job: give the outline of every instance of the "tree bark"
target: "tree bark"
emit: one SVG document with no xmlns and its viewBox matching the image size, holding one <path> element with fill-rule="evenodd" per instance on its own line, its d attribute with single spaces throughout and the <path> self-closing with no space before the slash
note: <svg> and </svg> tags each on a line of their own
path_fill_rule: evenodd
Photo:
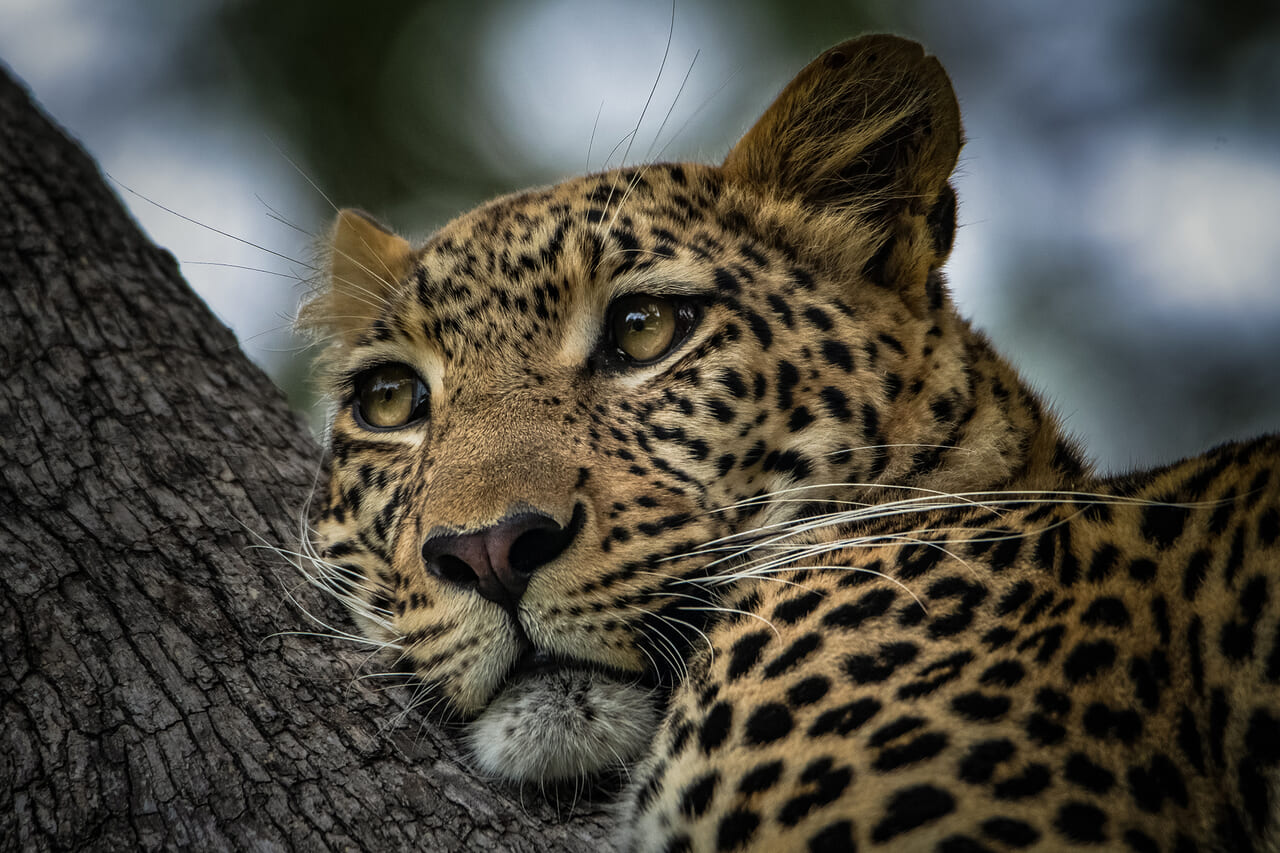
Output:
<svg viewBox="0 0 1280 853">
<path fill-rule="evenodd" d="M 315 483 L 321 452 L 271 382 L 241 354 L 233 337 L 184 284 L 171 255 L 146 241 L 85 153 L 41 115 L 23 89 L 0 70 L 0 645 L 0 849 L 600 850 L 611 833 L 607 805 L 581 805 L 566 819 L 540 798 L 472 778 L 453 739 L 415 713 L 401 714 L 412 694 L 356 678 L 370 669 L 368 650 L 291 632 L 313 630 L 290 596 L 333 626 L 350 624 L 334 603 L 307 587 L 285 559 L 255 544 L 297 548 L 300 514 Z"/>
</svg>

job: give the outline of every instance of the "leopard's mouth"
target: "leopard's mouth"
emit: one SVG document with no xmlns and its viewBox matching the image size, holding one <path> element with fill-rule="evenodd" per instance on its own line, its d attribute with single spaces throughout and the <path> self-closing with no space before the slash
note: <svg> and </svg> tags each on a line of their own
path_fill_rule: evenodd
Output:
<svg viewBox="0 0 1280 853">
<path fill-rule="evenodd" d="M 515 661 L 499 690 L 499 694 L 519 681 L 569 671 L 580 671 L 616 681 L 622 684 L 639 686 L 649 690 L 657 689 L 658 680 L 654 674 L 630 671 L 581 658 L 568 656 L 531 646 Z"/>
<path fill-rule="evenodd" d="M 638 759 L 648 751 L 659 721 L 663 698 L 645 676 L 530 647 L 517 661 L 496 696 L 468 727 L 467 739 L 480 770 L 512 781 L 540 783 L 589 778 Z"/>
</svg>

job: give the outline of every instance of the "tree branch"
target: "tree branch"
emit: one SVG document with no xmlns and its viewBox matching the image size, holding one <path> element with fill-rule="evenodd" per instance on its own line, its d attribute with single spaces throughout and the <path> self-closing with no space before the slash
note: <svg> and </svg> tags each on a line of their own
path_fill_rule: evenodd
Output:
<svg viewBox="0 0 1280 853">
<path fill-rule="evenodd" d="M 242 355 L 233 337 L 183 283 L 173 258 L 144 239 L 88 157 L 37 110 L 21 87 L 0 71 L 0 644 L 0 846 L 9 849 L 265 849 L 599 850 L 612 825 L 603 806 L 589 806 L 563 823 L 542 799 L 493 786 L 466 773 L 454 742 L 413 712 L 397 717 L 411 695 L 356 678 L 371 667 L 367 651 L 291 632 L 311 629 L 289 594 L 332 625 L 349 624 L 335 604 L 307 588 L 279 555 L 253 548 L 260 540 L 292 550 L 299 540 L 297 518 L 313 488 L 320 451 L 267 378 Z"/>
</svg>

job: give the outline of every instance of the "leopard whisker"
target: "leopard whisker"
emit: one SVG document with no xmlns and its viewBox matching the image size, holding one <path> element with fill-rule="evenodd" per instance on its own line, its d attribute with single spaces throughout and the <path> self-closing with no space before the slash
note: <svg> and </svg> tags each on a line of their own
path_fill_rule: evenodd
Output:
<svg viewBox="0 0 1280 853">
<path fill-rule="evenodd" d="M 968 531 L 976 528 L 933 527 L 921 530 L 880 533 L 825 542 L 796 544 L 780 544 L 773 546 L 769 556 L 760 556 L 741 564 L 745 567 L 761 566 L 771 568 L 777 565 L 789 565 L 801 559 L 833 552 L 847 548 L 862 547 L 879 547 L 887 543 L 905 541 L 911 544 L 957 544 L 976 541 L 992 542 L 1015 538 L 1026 538 L 1053 528 L 1056 524 L 1025 533 L 985 537 L 966 537 L 958 539 L 918 538 L 923 535 L 962 529 Z M 736 556 L 744 556 L 750 551 L 742 550 Z M 722 558 L 709 565 L 725 561 L 729 558 Z"/>
<path fill-rule="evenodd" d="M 281 259 L 316 273 L 320 272 L 319 268 L 284 253 L 270 249 L 260 244 L 218 228 L 181 213 L 135 190 L 108 173 L 108 178 L 128 193 L 149 204 L 171 215 L 198 227 L 267 254 Z"/>
<path fill-rule="evenodd" d="M 655 673 L 661 671 L 661 670 L 655 657 L 642 645 L 637 644 L 636 648 L 643 654 L 648 661 L 650 666 L 650 670 Z"/>
<path fill-rule="evenodd" d="M 591 155 L 599 124 L 605 102 L 606 100 L 602 99 L 595 118 L 589 138 L 585 164 L 584 173 L 589 173 L 592 171 L 591 166 Z"/>
<path fill-rule="evenodd" d="M 1015 507 L 1040 504 L 1083 505 L 1081 511 L 1094 504 L 1147 506 L 1156 504 L 1181 508 L 1205 508 L 1221 503 L 1216 501 L 1170 503 L 1096 493 L 1044 490 L 958 493 L 941 493 L 923 490 L 932 494 L 864 506 L 858 509 L 788 520 L 733 533 L 711 541 L 697 551 L 660 558 L 664 561 L 732 550 L 724 544 L 741 539 L 754 539 L 744 550 L 752 550 L 827 527 L 881 520 L 899 515 L 949 509 L 964 509 L 981 508 L 999 514 L 1001 507 Z M 784 531 L 764 540 L 760 538 L 764 532 L 779 529 Z"/>
<path fill-rule="evenodd" d="M 643 163 L 652 164 L 655 160 L 653 153 L 653 149 L 660 139 L 665 128 L 670 120 L 679 101 L 684 92 L 701 53 L 701 49 L 697 49 L 671 103 L 643 158 Z M 670 140 L 660 150 L 659 156 L 669 146 Z"/>
<path fill-rule="evenodd" d="M 927 496 L 940 497 L 957 497 L 952 493 L 917 486 L 851 482 L 825 482 L 810 484 L 800 484 L 759 495 L 754 495 L 728 505 L 710 510 L 709 513 L 725 513 L 762 504 L 769 504 L 779 501 L 777 496 L 808 491 L 828 490 L 881 489 L 899 491 L 920 492 Z M 874 504 L 857 501 L 843 501 L 841 502 L 861 506 L 882 506 L 886 504 Z"/>
<path fill-rule="evenodd" d="M 650 638 L 658 641 L 656 647 L 664 661 L 668 664 L 667 668 L 676 674 L 683 681 L 688 675 L 687 663 L 673 640 L 660 633 L 653 633 Z M 671 620 L 665 620 L 669 624 L 673 624 Z"/>
<path fill-rule="evenodd" d="M 388 692 L 401 689 L 414 683 L 412 673 L 394 671 L 359 674 L 352 681 L 360 682 L 377 679 L 392 678 L 398 679 L 396 683 L 386 684 L 379 684 L 368 688 L 375 692 Z"/>
<path fill-rule="evenodd" d="M 740 67 L 726 75 L 721 84 L 697 105 L 691 112 L 689 116 L 673 134 L 652 159 L 659 162 L 663 157 L 668 147 L 677 139 L 681 137 L 694 117 L 702 113 L 709 104 L 723 93 L 733 79 L 737 76 L 741 69 Z"/>
<path fill-rule="evenodd" d="M 378 262 L 386 273 L 386 277 L 376 272 L 344 252 L 339 251 L 340 255 L 357 266 L 375 280 L 387 286 L 388 291 L 393 289 L 398 279 L 380 252 L 375 251 L 365 238 L 361 237 L 361 243 Z M 291 157 L 276 144 L 276 151 L 311 187 L 324 201 L 335 214 L 340 214 L 341 210 L 332 199 L 325 193 L 311 176 Z M 352 282 L 343 280 L 344 284 L 351 288 L 363 290 L 370 295 L 376 295 Z M 381 298 L 375 303 L 368 303 L 373 307 L 383 307 L 387 302 L 385 298 Z"/>
<path fill-rule="evenodd" d="M 811 566 L 805 566 L 804 569 L 860 573 L 868 574 L 881 578 L 902 589 L 927 614 L 929 609 L 922 599 L 901 580 L 883 572 L 858 566 L 846 566 L 826 564 Z M 794 571 L 794 569 L 785 566 L 764 572 L 753 571 L 731 576 L 716 577 L 717 585 L 743 580 L 763 580 L 799 586 L 803 586 L 795 580 L 773 576 L 778 573 Z"/>
<path fill-rule="evenodd" d="M 627 188 L 615 211 L 612 219 L 609 224 L 610 232 L 634 189 L 649 169 L 652 162 L 650 158 L 653 147 L 657 142 L 666 126 L 687 84 L 701 50 L 696 53 L 658 129 L 643 160 L 643 164 L 629 183 Z M 675 5 L 673 1 L 671 27 L 669 32 L 667 48 L 669 50 L 674 30 L 674 21 Z M 654 88 L 649 97 L 651 101 L 663 71 L 660 68 L 659 75 L 654 84 Z M 634 132 L 639 132 L 639 122 Z M 664 53 L 663 67 L 667 59 Z M 639 121 L 643 121 L 643 112 Z"/>
<path fill-rule="evenodd" d="M 653 598 L 684 598 L 696 602 L 696 605 L 688 606 L 684 609 L 705 612 L 717 612 L 749 616 L 763 622 L 778 634 L 777 630 L 770 620 L 751 612 L 708 603 L 705 598 L 686 593 L 680 593 L 668 590 L 655 590 L 644 595 Z M 648 573 L 671 583 L 677 583 L 686 582 L 687 579 L 677 579 L 673 580 L 657 573 Z"/>
<path fill-rule="evenodd" d="M 240 264 L 228 262 L 183 260 L 182 265 L 187 266 L 196 266 L 226 268 L 257 273 L 270 276 L 289 279 L 297 283 L 306 283 L 308 279 L 295 273 L 268 269 L 245 264 Z"/>
<path fill-rule="evenodd" d="M 674 34 L 675 4 L 673 0 L 670 26 L 659 69 L 642 109 L 635 126 L 629 134 L 626 148 L 623 153 L 621 163 L 625 164 L 633 143 L 638 133 L 653 99 L 654 95 L 662 77 L 669 54 Z M 608 211 L 617 187 L 617 174 L 615 173 L 614 182 L 604 205 L 604 210 Z M 617 211 L 614 216 L 603 230 L 606 235 L 611 232 L 616 221 Z M 620 202 L 618 212 L 623 208 Z"/>
<path fill-rule="evenodd" d="M 300 554 L 295 566 L 303 576 L 304 582 L 324 593 L 389 633 L 395 633 L 390 621 L 392 614 L 388 609 L 375 607 L 354 591 L 362 589 L 371 594 L 378 592 L 376 587 L 367 584 L 366 579 L 348 569 L 326 561 L 313 552 Z M 307 570 L 310 565 L 315 571 Z"/>
<path fill-rule="evenodd" d="M 299 522 L 303 533 L 300 538 L 302 551 L 292 551 L 270 544 L 259 534 L 244 526 L 259 542 L 249 548 L 269 551 L 281 557 L 301 573 L 303 579 L 298 586 L 305 584 L 319 590 L 355 611 L 363 613 L 370 622 L 385 627 L 390 626 L 360 599 L 338 589 L 334 583 L 339 568 L 320 559 L 310 544 L 305 519 L 307 510 L 305 506 Z M 290 630 L 274 633 L 267 638 L 288 635 L 324 637 L 354 643 L 377 650 L 397 647 L 395 642 L 375 639 L 347 631 L 330 624 L 305 605 L 295 594 L 296 587 L 284 586 L 285 600 L 291 604 L 310 622 L 322 630 L 315 632 Z M 308 570 L 307 565 L 319 570 L 314 572 Z"/>
<path fill-rule="evenodd" d="M 949 557 L 965 567 L 977 578 L 977 573 L 968 561 L 944 546 L 977 542 L 995 542 L 1028 538 L 1066 524 L 1084 510 L 1083 508 L 1065 519 L 1024 532 L 1018 533 L 1001 530 L 987 530 L 980 528 L 931 528 L 927 530 L 882 534 L 823 543 L 789 546 L 778 546 L 774 549 L 786 552 L 783 556 L 761 557 L 747 562 L 730 574 L 723 573 L 704 579 L 687 579 L 683 582 L 707 581 L 718 584 L 767 573 L 789 571 L 799 561 L 846 548 L 877 547 L 887 543 L 900 542 L 937 548 Z M 966 536 L 955 539 L 940 539 L 933 535 L 948 530 L 960 530 L 994 534 L 987 536 Z M 924 534 L 930 534 L 930 539 L 920 538 Z M 805 566 L 803 568 L 831 568 Z"/>
<path fill-rule="evenodd" d="M 723 614 L 747 616 L 761 622 L 780 637 L 780 633 L 772 621 L 756 613 L 745 610 L 723 606 L 709 605 L 707 606 L 691 606 L 686 609 L 697 611 Z"/>
<path fill-rule="evenodd" d="M 655 644 L 655 649 L 660 651 L 663 657 L 670 665 L 670 670 L 680 674 L 682 679 L 688 676 L 687 664 L 680 650 L 671 639 L 660 633 L 654 632 L 646 635 L 652 640 L 660 641 L 660 644 Z M 628 609 L 634 610 L 646 617 L 656 618 L 675 626 L 683 626 L 688 628 L 701 636 L 711 649 L 711 641 L 701 629 L 689 622 L 650 610 L 645 610 L 635 605 L 627 604 Z"/>
<path fill-rule="evenodd" d="M 353 296 L 359 295 L 359 301 L 375 309 L 385 308 L 390 302 L 385 295 L 378 293 L 363 285 L 344 276 L 334 275 L 333 279 L 347 287 L 345 294 Z M 373 279 L 386 286 L 388 291 L 392 290 L 396 283 L 394 279 L 384 279 L 382 275 L 362 263 L 349 253 L 338 249 L 332 249 L 335 253 L 369 275 Z M 367 245 L 367 241 L 362 238 L 362 242 Z M 388 270 L 389 276 L 393 274 Z M 381 261 L 385 267 L 385 261 Z"/>
<path fill-rule="evenodd" d="M 276 222 L 294 230 L 300 235 L 311 240 L 317 239 L 318 235 L 294 222 L 275 207 L 264 199 L 261 194 L 255 192 L 254 197 L 268 212 L 269 218 Z"/>
</svg>

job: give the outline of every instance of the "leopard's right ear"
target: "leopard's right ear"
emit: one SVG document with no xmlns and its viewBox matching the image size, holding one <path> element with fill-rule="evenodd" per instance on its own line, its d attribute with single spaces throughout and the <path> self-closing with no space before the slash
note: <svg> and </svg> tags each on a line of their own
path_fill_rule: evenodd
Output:
<svg viewBox="0 0 1280 853">
<path fill-rule="evenodd" d="M 354 209 L 343 209 L 337 215 L 324 248 L 327 259 L 326 278 L 314 294 L 308 298 L 299 311 L 298 327 L 319 337 L 336 338 L 349 346 L 382 315 L 392 293 L 400 288 L 412 269 L 413 250 L 408 241 L 385 228 L 364 212 Z"/>
<path fill-rule="evenodd" d="M 955 196 L 948 182 L 962 142 L 959 111 L 953 89 L 940 63 L 914 42 L 887 34 L 856 38 L 828 50 L 801 71 L 732 150 L 721 167 L 727 178 L 780 198 L 798 198 L 817 214 L 839 220 L 832 239 L 841 242 L 841 227 L 868 237 L 863 274 L 876 283 L 897 289 L 914 310 L 924 310 L 925 279 L 949 254 L 955 225 Z"/>
</svg>

